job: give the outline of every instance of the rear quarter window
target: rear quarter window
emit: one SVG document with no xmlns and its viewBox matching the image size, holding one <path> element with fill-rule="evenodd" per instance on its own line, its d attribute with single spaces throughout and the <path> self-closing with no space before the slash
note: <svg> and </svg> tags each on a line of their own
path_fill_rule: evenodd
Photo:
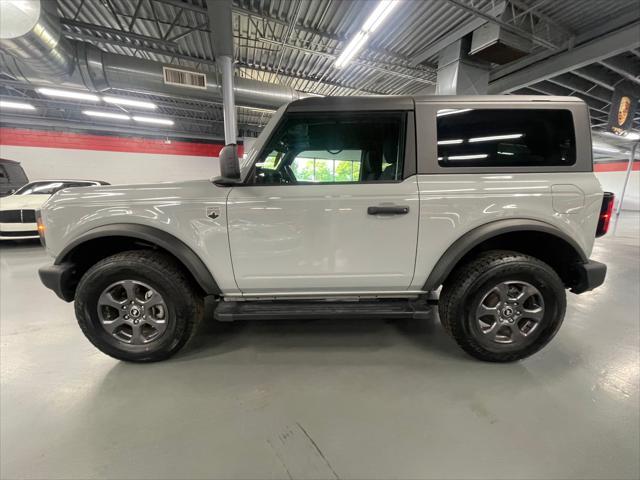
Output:
<svg viewBox="0 0 640 480">
<path fill-rule="evenodd" d="M 438 164 L 445 168 L 468 167 L 529 167 L 570 166 L 576 163 L 576 142 L 572 112 L 567 110 L 555 109 L 464 109 L 440 109 L 437 113 L 437 140 Z"/>
</svg>

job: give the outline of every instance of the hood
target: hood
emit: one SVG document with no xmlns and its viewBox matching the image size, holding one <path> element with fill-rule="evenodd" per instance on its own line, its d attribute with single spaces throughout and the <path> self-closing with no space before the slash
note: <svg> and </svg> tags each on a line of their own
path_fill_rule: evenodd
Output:
<svg viewBox="0 0 640 480">
<path fill-rule="evenodd" d="M 59 191 L 47 202 L 47 207 L 54 204 L 62 206 L 77 203 L 109 206 L 115 206 L 119 204 L 144 203 L 179 203 L 186 200 L 207 200 L 222 195 L 227 196 L 228 189 L 215 186 L 210 180 L 193 180 L 191 181 L 150 183 L 146 184 L 130 184 L 72 188 Z"/>
<path fill-rule="evenodd" d="M 50 195 L 46 194 L 32 194 L 30 195 L 12 195 L 0 198 L 0 210 L 36 209 L 38 209 L 49 199 Z"/>
</svg>

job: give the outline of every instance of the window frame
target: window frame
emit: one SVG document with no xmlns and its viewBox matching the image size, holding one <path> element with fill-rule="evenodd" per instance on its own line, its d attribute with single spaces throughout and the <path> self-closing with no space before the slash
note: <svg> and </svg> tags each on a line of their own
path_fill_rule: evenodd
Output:
<svg viewBox="0 0 640 480">
<path fill-rule="evenodd" d="M 399 110 L 335 110 L 329 111 L 325 110 L 298 112 L 285 111 L 265 142 L 255 159 L 242 183 L 236 186 L 258 186 L 262 187 L 277 186 L 316 186 L 321 185 L 325 186 L 371 184 L 388 184 L 401 183 L 417 173 L 415 114 L 414 110 L 397 109 Z M 255 182 L 256 165 L 266 152 L 271 141 L 281 126 L 291 116 L 305 116 L 317 114 L 326 116 L 331 114 L 348 115 L 356 115 L 365 113 L 369 116 L 378 114 L 383 115 L 395 114 L 402 115 L 399 136 L 401 147 L 399 154 L 403 156 L 403 166 L 401 178 L 396 180 L 332 182 L 317 182 L 281 184 L 260 184 Z M 402 141 L 404 135 L 404 143 Z"/>
<path fill-rule="evenodd" d="M 450 175 L 463 174 L 522 173 L 586 172 L 593 172 L 591 145 L 591 136 L 588 112 L 586 105 L 581 102 L 566 102 L 543 100 L 521 100 L 512 102 L 493 100 L 484 101 L 428 101 L 416 103 L 416 120 L 422 135 L 417 136 L 418 160 L 418 174 L 446 174 Z M 485 110 L 567 110 L 572 115 L 575 138 L 575 150 L 576 156 L 575 163 L 571 165 L 545 166 L 463 166 L 457 167 L 443 166 L 438 162 L 437 135 L 437 111 L 446 108 Z"/>
</svg>

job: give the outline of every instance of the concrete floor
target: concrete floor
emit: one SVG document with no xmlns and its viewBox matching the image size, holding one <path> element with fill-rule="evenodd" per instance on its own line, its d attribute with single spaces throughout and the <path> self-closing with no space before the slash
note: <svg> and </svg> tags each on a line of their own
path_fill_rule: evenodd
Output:
<svg viewBox="0 0 640 480">
<path fill-rule="evenodd" d="M 401 478 L 638 478 L 640 474 L 639 393 L 639 298 L 640 274 L 639 215 L 624 214 L 615 232 L 598 241 L 593 257 L 610 265 L 606 286 L 583 296 L 570 295 L 567 318 L 558 336 L 544 351 L 523 362 L 506 365 L 482 364 L 464 355 L 435 322 L 342 321 L 207 324 L 191 347 L 168 362 L 148 365 L 124 364 L 103 355 L 86 342 L 73 318 L 72 305 L 61 302 L 38 282 L 36 268 L 48 261 L 39 245 L 29 244 L 1 246 L 1 338 L 1 478 L 342 478 L 346 479 Z"/>
</svg>

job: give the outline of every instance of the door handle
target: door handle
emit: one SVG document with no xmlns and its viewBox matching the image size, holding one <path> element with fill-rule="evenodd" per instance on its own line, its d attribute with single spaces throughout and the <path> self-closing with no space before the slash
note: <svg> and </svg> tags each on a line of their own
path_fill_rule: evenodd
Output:
<svg viewBox="0 0 640 480">
<path fill-rule="evenodd" d="M 409 213 L 409 206 L 369 206 L 366 212 L 370 215 L 404 215 Z"/>
</svg>

